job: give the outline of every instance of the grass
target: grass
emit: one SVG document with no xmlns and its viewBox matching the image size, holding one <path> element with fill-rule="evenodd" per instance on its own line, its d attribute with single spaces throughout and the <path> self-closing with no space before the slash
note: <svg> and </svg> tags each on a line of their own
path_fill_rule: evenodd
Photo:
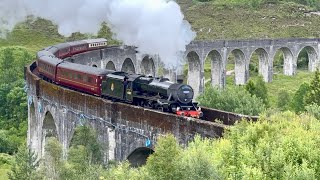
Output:
<svg viewBox="0 0 320 180">
<path fill-rule="evenodd" d="M 273 76 L 273 80 L 271 83 L 267 83 L 268 94 L 269 100 L 271 107 L 276 107 L 277 105 L 277 101 L 278 95 L 281 90 L 283 90 L 287 91 L 291 98 L 294 94 L 297 91 L 301 84 L 305 82 L 309 83 L 314 75 L 314 73 L 306 71 L 307 70 L 298 70 L 297 74 L 293 76 L 288 76 L 281 74 L 276 74 Z"/>
<path fill-rule="evenodd" d="M 320 37 L 320 30 L 318 27 L 320 20 L 319 16 L 307 14 L 314 9 L 298 4 L 285 2 L 281 2 L 270 4 L 265 4 L 255 8 L 228 3 L 223 1 L 199 2 L 193 2 L 190 0 L 187 4 L 187 0 L 178 0 L 183 5 L 182 9 L 186 18 L 190 23 L 192 27 L 197 33 L 197 39 L 200 40 L 223 39 L 237 39 L 282 38 L 305 37 Z"/>
</svg>

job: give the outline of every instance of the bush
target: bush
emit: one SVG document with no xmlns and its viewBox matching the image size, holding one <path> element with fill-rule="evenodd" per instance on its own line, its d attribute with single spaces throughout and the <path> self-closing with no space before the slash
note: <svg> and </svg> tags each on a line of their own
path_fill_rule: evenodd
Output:
<svg viewBox="0 0 320 180">
<path fill-rule="evenodd" d="M 310 89 L 309 84 L 305 83 L 302 83 L 299 88 L 295 93 L 290 103 L 290 107 L 293 111 L 297 113 L 302 112 L 305 110 L 305 103 L 304 98 L 307 93 L 309 90 Z"/>
<path fill-rule="evenodd" d="M 154 179 L 181 179 L 181 171 L 179 174 L 179 168 L 178 164 L 181 151 L 181 150 L 174 136 L 173 135 L 169 135 L 164 138 L 159 138 L 157 147 L 155 148 L 155 152 L 148 158 L 146 166 L 146 170 L 148 171 L 149 176 L 153 178 Z"/>
<path fill-rule="evenodd" d="M 228 87 L 225 89 L 221 89 L 209 87 L 205 89 L 205 92 L 198 97 L 198 101 L 199 101 L 201 106 L 209 107 L 210 108 L 214 108 L 226 111 L 238 113 L 248 115 L 257 115 L 260 113 L 265 110 L 265 106 L 261 99 L 256 97 L 255 95 L 251 96 L 252 95 L 243 88 L 244 87 L 236 86 L 231 86 L 233 87 Z"/>
<path fill-rule="evenodd" d="M 290 103 L 290 97 L 288 92 L 284 90 L 281 90 L 278 95 L 278 98 L 277 107 L 282 110 L 287 110 Z"/>
<path fill-rule="evenodd" d="M 14 161 L 13 162 L 13 157 L 10 155 L 4 153 L 0 153 L 0 168 L 3 164 L 4 165 L 8 164 L 6 165 L 12 165 Z"/>
<path fill-rule="evenodd" d="M 261 99 L 262 99 L 263 103 L 268 107 L 269 105 L 268 94 L 266 86 L 262 76 L 258 76 L 258 77 L 255 81 L 251 80 L 247 83 L 245 87 L 248 92 L 253 96 L 255 96 Z"/>
<path fill-rule="evenodd" d="M 306 105 L 308 105 L 315 104 L 320 105 L 320 73 L 318 69 L 317 70 L 310 84 L 310 86 L 309 90 L 305 96 L 305 101 Z"/>
<path fill-rule="evenodd" d="M 319 120 L 320 120 L 320 106 L 316 104 L 312 104 L 305 107 L 305 108 L 308 114 L 312 115 Z"/>
<path fill-rule="evenodd" d="M 320 179 L 320 163 L 318 143 L 320 141 L 320 137 L 314 135 L 320 133 L 320 122 L 312 117 L 305 115 L 298 116 L 290 112 L 286 112 L 267 117 L 263 115 L 257 123 L 242 121 L 238 124 L 230 129 L 225 135 L 225 137 L 215 142 L 212 157 L 220 175 L 225 179 Z"/>
</svg>

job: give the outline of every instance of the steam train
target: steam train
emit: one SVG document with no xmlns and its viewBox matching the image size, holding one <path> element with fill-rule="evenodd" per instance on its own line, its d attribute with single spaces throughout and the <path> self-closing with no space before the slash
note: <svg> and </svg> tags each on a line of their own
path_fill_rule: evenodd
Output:
<svg viewBox="0 0 320 180">
<path fill-rule="evenodd" d="M 107 47 L 107 39 L 93 39 L 89 40 L 85 40 L 68 43 L 63 43 L 53 46 L 48 47 L 37 53 L 37 67 L 40 77 L 50 82 L 90 94 L 113 100 L 132 104 L 148 108 L 157 109 L 166 112 L 176 113 L 177 115 L 198 118 L 202 117 L 202 113 L 196 102 L 192 102 L 194 93 L 192 88 L 188 85 L 170 82 L 168 78 L 159 78 L 137 74 L 131 74 L 123 72 L 97 68 L 69 62 L 63 59 L 79 53 L 93 50 L 102 49 Z"/>
</svg>

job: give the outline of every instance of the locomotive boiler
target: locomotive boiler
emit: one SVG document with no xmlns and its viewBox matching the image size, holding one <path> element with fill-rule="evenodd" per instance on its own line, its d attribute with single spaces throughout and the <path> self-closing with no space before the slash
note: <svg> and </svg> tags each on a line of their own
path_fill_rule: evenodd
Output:
<svg viewBox="0 0 320 180">
<path fill-rule="evenodd" d="M 194 94 L 193 89 L 189 85 L 177 83 L 173 83 L 166 78 L 158 78 L 147 76 L 134 74 L 130 74 L 123 72 L 115 72 L 107 75 L 107 78 L 102 83 L 102 95 L 108 97 L 114 98 L 114 100 L 120 100 L 147 108 L 157 109 L 166 112 L 170 112 L 175 113 L 179 115 L 195 117 L 197 118 L 202 117 L 202 113 L 196 102 L 192 102 Z"/>
</svg>

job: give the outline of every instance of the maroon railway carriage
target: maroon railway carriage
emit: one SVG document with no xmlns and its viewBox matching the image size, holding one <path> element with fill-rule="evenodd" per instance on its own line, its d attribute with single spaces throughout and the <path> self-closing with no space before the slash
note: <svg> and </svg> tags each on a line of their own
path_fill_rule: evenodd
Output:
<svg viewBox="0 0 320 180">
<path fill-rule="evenodd" d="M 43 56 L 38 59 L 37 63 L 38 65 L 38 70 L 41 77 L 49 81 L 81 91 L 99 96 L 101 95 L 101 88 L 102 80 L 105 80 L 107 74 L 114 72 L 114 71 L 103 69 L 96 68 L 79 64 L 70 63 L 59 59 L 52 56 Z"/>
<path fill-rule="evenodd" d="M 74 55 L 80 53 L 97 49 L 101 49 L 107 47 L 107 40 L 102 38 L 101 39 L 97 39 L 83 40 L 71 42 L 62 43 L 52 46 L 45 48 L 45 50 L 50 52 L 57 57 L 62 59 L 73 56 Z"/>
<path fill-rule="evenodd" d="M 91 67 L 83 65 L 66 62 L 63 62 L 57 66 L 57 68 L 56 83 L 69 87 L 88 93 L 93 94 L 101 97 L 102 80 L 105 80 L 107 74 L 114 72 L 109 70 Z"/>
<path fill-rule="evenodd" d="M 101 96 L 101 81 L 105 78 L 106 74 L 111 73 L 109 70 L 94 68 L 78 64 L 69 63 L 62 60 L 63 59 L 82 52 L 94 50 L 103 48 L 107 46 L 107 40 L 102 38 L 100 39 L 81 40 L 79 41 L 62 43 L 52 46 L 50 46 L 41 51 L 37 52 L 37 62 L 39 73 L 41 77 L 47 80 L 85 92 L 96 95 Z"/>
<path fill-rule="evenodd" d="M 44 56 L 46 55 L 39 57 L 37 60 L 37 64 L 39 73 L 41 77 L 45 79 L 50 81 L 55 82 L 56 68 L 57 64 L 63 61 L 59 60 L 61 59 L 56 58 L 53 56 Z"/>
</svg>

